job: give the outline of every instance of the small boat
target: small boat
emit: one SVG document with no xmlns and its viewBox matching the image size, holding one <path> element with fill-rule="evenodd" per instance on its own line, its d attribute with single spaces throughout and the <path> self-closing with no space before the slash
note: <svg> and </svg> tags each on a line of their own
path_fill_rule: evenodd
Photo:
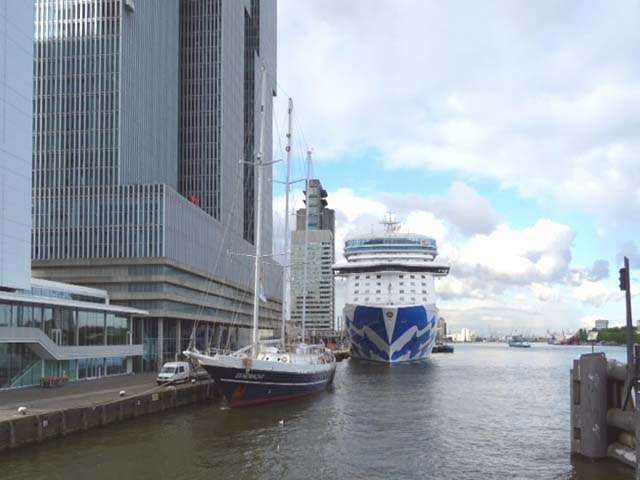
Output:
<svg viewBox="0 0 640 480">
<path fill-rule="evenodd" d="M 519 336 L 514 336 L 510 342 L 509 343 L 509 347 L 520 348 L 529 348 L 532 346 L 521 337 Z"/>
<path fill-rule="evenodd" d="M 437 344 L 432 348 L 432 353 L 453 353 L 454 351 L 454 347 L 450 345 L 446 344 Z"/>
</svg>

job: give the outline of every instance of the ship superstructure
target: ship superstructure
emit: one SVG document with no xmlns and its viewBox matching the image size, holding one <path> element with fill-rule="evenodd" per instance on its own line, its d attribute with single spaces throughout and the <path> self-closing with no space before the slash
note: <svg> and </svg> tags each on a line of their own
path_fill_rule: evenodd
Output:
<svg viewBox="0 0 640 480">
<path fill-rule="evenodd" d="M 449 266 L 435 261 L 438 252 L 435 239 L 422 235 L 399 232 L 399 222 L 390 216 L 381 221 L 385 228 L 384 233 L 355 236 L 346 240 L 344 250 L 344 260 L 333 265 L 334 273 L 347 279 L 347 300 L 343 312 L 353 357 L 383 362 L 397 362 L 423 360 L 429 356 L 435 341 L 438 312 L 435 302 L 434 277 L 446 276 L 449 272 Z"/>
</svg>

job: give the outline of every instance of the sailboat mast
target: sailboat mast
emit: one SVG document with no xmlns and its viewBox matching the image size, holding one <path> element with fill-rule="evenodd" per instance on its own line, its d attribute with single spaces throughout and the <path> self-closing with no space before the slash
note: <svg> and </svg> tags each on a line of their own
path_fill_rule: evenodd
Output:
<svg viewBox="0 0 640 480">
<path fill-rule="evenodd" d="M 262 207 L 262 193 L 264 153 L 265 129 L 266 101 L 266 67 L 262 64 L 261 91 L 260 122 L 260 128 L 259 147 L 255 154 L 254 172 L 257 169 L 257 178 L 256 229 L 254 233 L 256 252 L 255 260 L 254 283 L 253 314 L 253 325 L 252 340 L 254 357 L 258 352 L 258 338 L 259 296 L 261 267 Z"/>
<path fill-rule="evenodd" d="M 284 221 L 285 239 L 284 247 L 285 257 L 285 265 L 283 269 L 283 279 L 282 288 L 283 292 L 282 309 L 282 315 L 281 336 L 283 347 L 285 344 L 285 329 L 288 306 L 288 270 L 290 261 L 289 259 L 290 239 L 291 233 L 289 227 L 289 207 L 290 185 L 290 165 L 292 146 L 292 122 L 293 102 L 290 97 L 288 100 L 288 127 L 286 153 L 287 151 L 286 162 L 285 203 L 285 217 Z"/>
<path fill-rule="evenodd" d="M 309 195 L 310 175 L 312 151 L 309 147 L 307 151 L 307 160 L 306 183 L 305 181 L 306 189 L 306 193 L 305 224 L 305 230 L 303 250 L 304 251 L 303 270 L 303 295 L 302 318 L 302 340 L 305 341 L 306 312 L 307 298 L 308 293 L 307 278 L 308 247 L 309 216 Z"/>
</svg>

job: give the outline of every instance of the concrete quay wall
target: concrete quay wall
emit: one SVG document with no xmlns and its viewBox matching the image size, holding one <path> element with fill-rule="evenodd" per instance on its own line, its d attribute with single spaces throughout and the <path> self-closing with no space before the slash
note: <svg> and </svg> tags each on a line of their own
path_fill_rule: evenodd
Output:
<svg viewBox="0 0 640 480">
<path fill-rule="evenodd" d="M 213 381 L 202 381 L 197 383 L 174 388 L 160 387 L 151 392 L 121 398 L 117 400 L 91 406 L 56 410 L 44 413 L 30 414 L 0 421 L 0 452 L 51 439 L 62 437 L 75 432 L 83 431 L 141 416 L 160 412 L 199 402 L 219 399 Z"/>
</svg>

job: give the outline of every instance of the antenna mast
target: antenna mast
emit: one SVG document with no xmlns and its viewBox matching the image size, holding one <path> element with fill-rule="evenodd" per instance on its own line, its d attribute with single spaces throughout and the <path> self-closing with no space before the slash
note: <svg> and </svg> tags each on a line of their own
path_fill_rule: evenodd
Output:
<svg viewBox="0 0 640 480">
<path fill-rule="evenodd" d="M 302 340 L 305 341 L 306 310 L 307 298 L 308 293 L 307 278 L 308 246 L 309 216 L 309 196 L 310 175 L 312 154 L 312 150 L 310 147 L 307 151 L 307 161 L 306 184 L 306 195 L 305 221 L 304 252 L 303 275 L 303 295 L 302 318 Z"/>
<path fill-rule="evenodd" d="M 290 185 L 290 165 L 292 146 L 292 122 L 293 102 L 291 98 L 288 99 L 288 131 L 286 135 L 287 139 L 286 156 L 285 211 L 285 242 L 284 246 L 285 258 L 285 266 L 283 269 L 283 283 L 282 287 L 283 291 L 282 312 L 281 338 L 283 346 L 285 346 L 285 328 L 288 309 L 289 294 L 288 287 L 288 271 L 290 262 L 289 258 L 290 242 L 291 233 L 289 229 L 289 207 Z"/>
<path fill-rule="evenodd" d="M 259 147 L 255 154 L 254 170 L 257 170 L 257 180 L 256 225 L 256 229 L 254 233 L 256 250 L 254 280 L 253 317 L 253 329 L 252 333 L 253 353 L 254 358 L 258 352 L 258 337 L 259 299 L 261 264 L 261 253 L 262 207 L 262 183 L 264 159 L 265 122 L 266 108 L 266 67 L 262 64 L 261 92 L 260 123 L 261 127 L 259 141 Z"/>
</svg>

